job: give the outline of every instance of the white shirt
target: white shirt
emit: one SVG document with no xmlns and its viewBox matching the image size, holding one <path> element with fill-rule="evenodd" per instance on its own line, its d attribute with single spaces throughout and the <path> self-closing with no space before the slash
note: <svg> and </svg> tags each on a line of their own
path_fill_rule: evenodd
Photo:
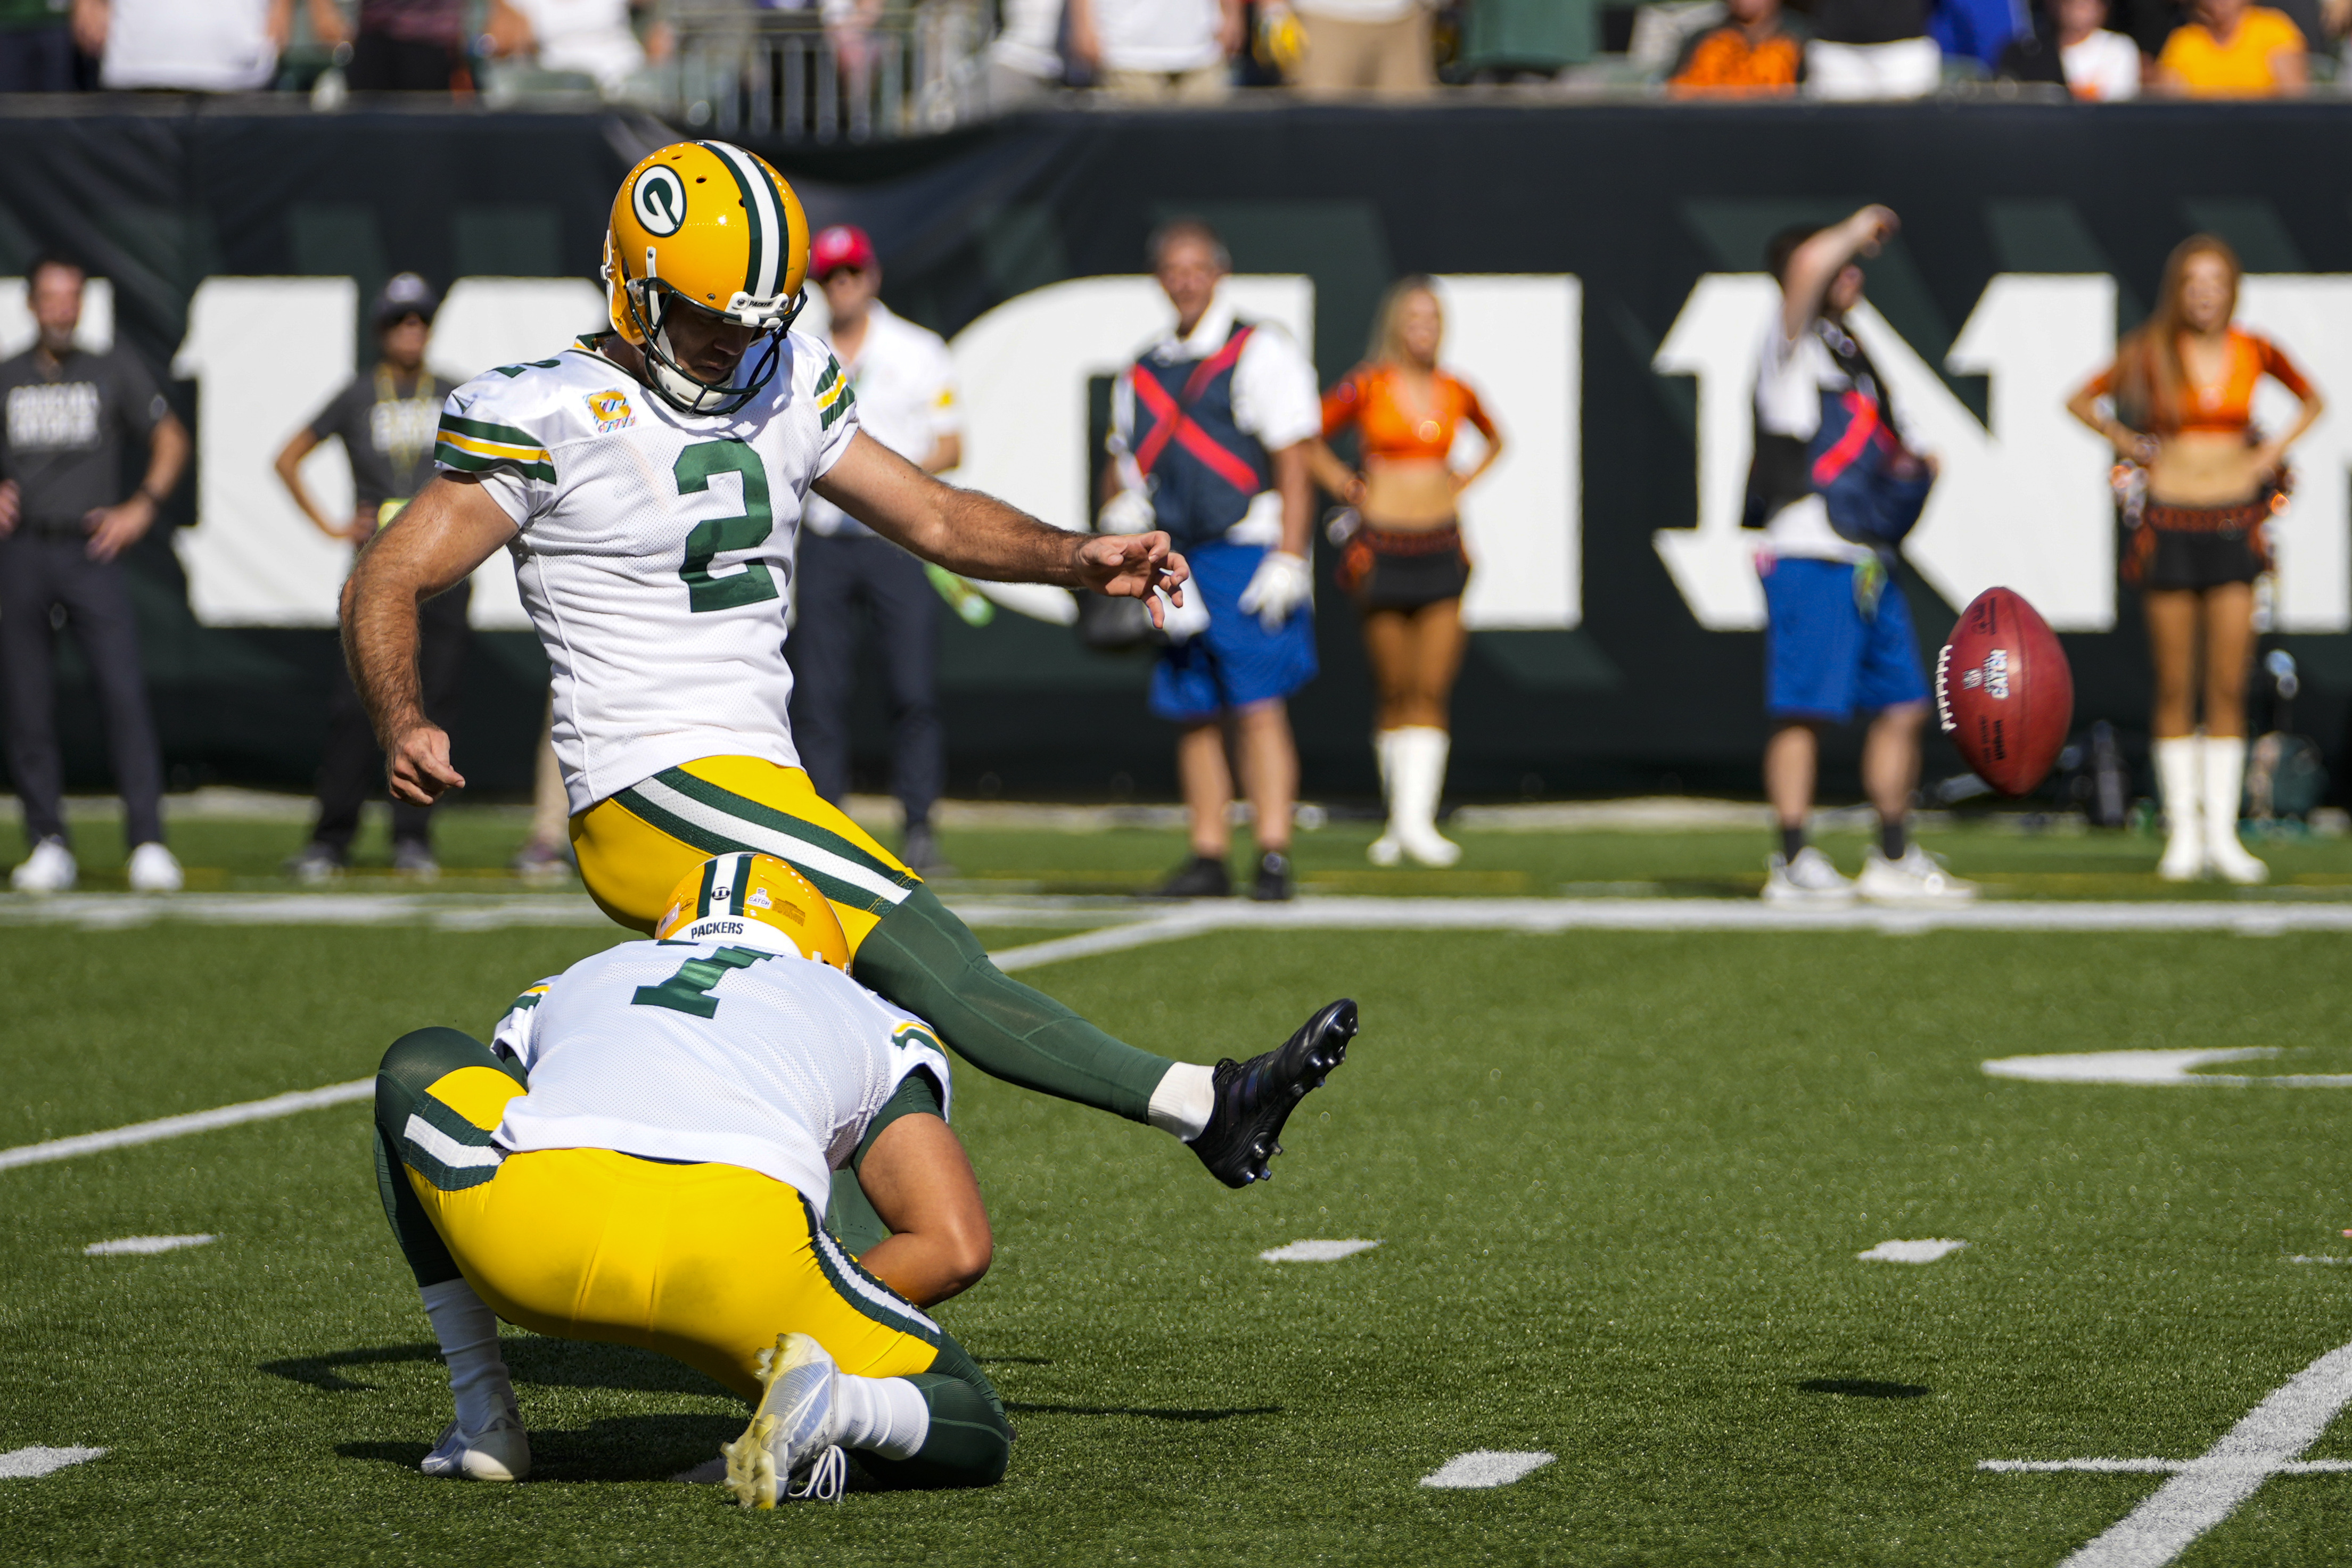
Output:
<svg viewBox="0 0 2352 1568">
<path fill-rule="evenodd" d="M 1002 28 L 989 50 L 992 60 L 1011 69 L 1050 81 L 1059 81 L 1063 64 L 1056 47 L 1063 6 L 1062 0 L 1002 0 Z"/>
<path fill-rule="evenodd" d="M 554 747 L 574 814 L 664 768 L 713 755 L 748 756 L 797 767 L 788 715 L 793 676 L 783 651 L 796 538 L 809 486 L 841 457 L 859 427 L 853 392 L 823 343 L 790 333 L 769 381 L 744 408 L 729 415 L 682 415 L 583 340 L 549 361 L 489 371 L 450 393 L 434 456 L 439 469 L 474 474 L 520 529 L 510 545 L 521 598 L 551 662 Z"/>
<path fill-rule="evenodd" d="M 1792 341 L 1784 335 L 1781 312 L 1776 308 L 1767 324 L 1759 357 L 1755 397 L 1759 426 L 1763 433 L 1810 442 L 1820 430 L 1822 392 L 1847 391 L 1853 384 L 1811 325 Z M 1817 496 L 1810 496 L 1782 507 L 1767 521 L 1767 549 L 1774 557 L 1856 561 L 1873 558 L 1872 548 L 1843 538 L 1832 528 L 1824 502 Z"/>
<path fill-rule="evenodd" d="M 205 91 L 246 90 L 265 87 L 275 74 L 278 53 L 268 34 L 268 0 L 112 0 L 100 75 L 101 85 L 108 89 L 172 89 Z"/>
<path fill-rule="evenodd" d="M 845 1165 L 873 1118 L 912 1071 L 931 1072 L 946 1112 L 951 1088 L 947 1059 L 928 1025 L 882 1000 L 836 968 L 797 956 L 709 943 L 634 941 L 610 947 L 524 993 L 493 1037 L 529 1073 L 530 1092 L 509 1102 L 493 1142 L 509 1154 L 586 1146 L 662 1159 L 726 1164 L 754 1170 L 793 1187 L 821 1210 L 827 1201 L 831 1171 Z M 661 1003 L 663 995 L 716 1005 L 708 1017 Z"/>
<path fill-rule="evenodd" d="M 615 95 L 646 63 L 644 53 L 629 24 L 628 0 L 509 0 L 530 24 L 537 49 L 537 64 L 544 70 L 583 74 L 593 78 L 605 96 Z"/>
<path fill-rule="evenodd" d="M 2128 37 L 2101 28 L 2094 31 L 2077 45 L 2060 47 L 2062 70 L 2071 92 L 2078 98 L 2101 101 L 2116 101 L 2136 98 L 2140 91 L 2142 61 L 2138 47 Z"/>
<path fill-rule="evenodd" d="M 1188 71 L 1223 64 L 1224 56 L 1218 38 L 1223 15 L 1218 0 L 1092 0 L 1102 64 L 1106 69 L 1163 72 Z"/>
<path fill-rule="evenodd" d="M 1390 24 L 1409 18 L 1423 6 L 1423 0 L 1297 0 L 1294 7 L 1301 16 L 1328 18 L 1356 24 Z"/>
<path fill-rule="evenodd" d="M 1230 388 L 1236 427 L 1256 438 L 1270 454 L 1321 434 L 1320 390 L 1312 362 L 1281 327 L 1256 322 L 1235 363 Z M 1236 316 L 1223 296 L 1214 298 L 1190 336 L 1180 339 L 1172 329 L 1144 353 L 1160 363 L 1203 359 L 1217 353 L 1231 334 Z M 1132 473 L 1129 458 L 1136 437 L 1132 369 L 1122 371 L 1114 382 L 1108 449 L 1119 460 L 1122 476 Z M 1225 536 L 1235 542 L 1274 545 L 1282 538 L 1280 494 L 1270 488 L 1257 496 L 1246 514 Z"/>
<path fill-rule="evenodd" d="M 939 335 L 894 315 L 877 299 L 869 308 L 866 334 L 856 360 L 843 362 L 856 395 L 858 419 L 867 435 L 920 467 L 941 438 L 957 434 L 961 426 L 952 361 L 946 343 Z M 814 533 L 827 536 L 871 537 L 869 530 L 822 497 L 812 496 L 807 504 L 805 523 Z"/>
</svg>

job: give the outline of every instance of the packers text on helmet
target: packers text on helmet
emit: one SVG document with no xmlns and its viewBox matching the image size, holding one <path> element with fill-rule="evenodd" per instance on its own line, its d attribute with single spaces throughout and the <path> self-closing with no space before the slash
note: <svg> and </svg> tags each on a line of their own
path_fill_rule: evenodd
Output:
<svg viewBox="0 0 2352 1568">
<path fill-rule="evenodd" d="M 782 953 L 793 953 L 846 970 L 850 957 L 846 937 L 828 902 L 806 878 L 781 858 L 740 851 L 711 858 L 679 882 L 654 933 L 658 940 L 719 943 Z"/>
</svg>

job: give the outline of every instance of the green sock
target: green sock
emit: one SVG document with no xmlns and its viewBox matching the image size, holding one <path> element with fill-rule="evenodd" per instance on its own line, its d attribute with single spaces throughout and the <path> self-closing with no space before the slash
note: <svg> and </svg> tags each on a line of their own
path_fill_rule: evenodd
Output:
<svg viewBox="0 0 2352 1568">
<path fill-rule="evenodd" d="M 1002 1479 L 1007 1467 L 1013 1432 L 995 1391 L 972 1360 L 954 1340 L 942 1336 L 933 1369 L 907 1378 L 921 1393 L 929 1415 L 929 1429 L 922 1447 L 911 1458 L 892 1461 L 865 1451 L 857 1454 L 857 1463 L 882 1487 L 897 1490 L 921 1490 L 992 1485 Z"/>
<path fill-rule="evenodd" d="M 918 886 L 863 940 L 851 971 L 868 988 L 922 1017 L 958 1054 L 989 1075 L 1140 1122 L 1147 1120 L 1151 1094 L 1173 1062 L 1118 1040 L 1050 998 L 1003 975 L 988 958 L 977 937 L 927 889 Z"/>
<path fill-rule="evenodd" d="M 523 1082 L 520 1070 L 461 1030 L 432 1027 L 402 1036 L 385 1053 L 376 1079 L 374 1104 L 374 1160 L 380 1196 L 394 1233 L 420 1288 L 459 1279 L 462 1275 L 394 1155 L 409 1118 L 425 1101 L 430 1085 L 449 1072 L 468 1065 L 488 1066 Z"/>
</svg>

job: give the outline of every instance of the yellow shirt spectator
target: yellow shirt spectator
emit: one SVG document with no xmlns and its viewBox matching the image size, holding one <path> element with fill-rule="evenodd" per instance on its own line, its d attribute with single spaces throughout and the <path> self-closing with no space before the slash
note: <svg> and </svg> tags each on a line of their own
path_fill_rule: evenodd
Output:
<svg viewBox="0 0 2352 1568">
<path fill-rule="evenodd" d="M 2266 97 L 2301 90 L 2306 78 L 2306 43 L 2298 26 L 2284 13 L 2264 6 L 2228 4 L 2201 5 L 2200 21 L 2181 25 L 2167 40 L 2158 63 L 2160 78 L 2174 92 L 2189 97 Z"/>
</svg>

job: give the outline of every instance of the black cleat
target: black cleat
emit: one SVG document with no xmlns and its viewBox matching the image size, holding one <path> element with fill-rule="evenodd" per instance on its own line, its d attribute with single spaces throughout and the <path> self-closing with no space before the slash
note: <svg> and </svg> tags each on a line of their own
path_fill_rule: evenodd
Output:
<svg viewBox="0 0 2352 1568">
<path fill-rule="evenodd" d="M 1261 856 L 1251 897 L 1258 902 L 1283 902 L 1291 900 L 1295 894 L 1292 866 L 1289 857 L 1284 852 L 1268 852 Z"/>
<path fill-rule="evenodd" d="M 1359 1029 L 1356 1002 L 1342 998 L 1318 1011 L 1281 1047 L 1241 1063 L 1223 1059 L 1213 1069 L 1215 1106 L 1206 1128 L 1190 1145 L 1215 1177 L 1235 1188 L 1270 1177 L 1269 1160 L 1282 1151 L 1276 1140 L 1292 1109 L 1344 1060 L 1348 1044 Z"/>
<path fill-rule="evenodd" d="M 1154 892 L 1153 896 L 1164 898 L 1228 897 L 1232 893 L 1231 877 L 1227 867 L 1222 860 L 1195 854 Z"/>
</svg>

